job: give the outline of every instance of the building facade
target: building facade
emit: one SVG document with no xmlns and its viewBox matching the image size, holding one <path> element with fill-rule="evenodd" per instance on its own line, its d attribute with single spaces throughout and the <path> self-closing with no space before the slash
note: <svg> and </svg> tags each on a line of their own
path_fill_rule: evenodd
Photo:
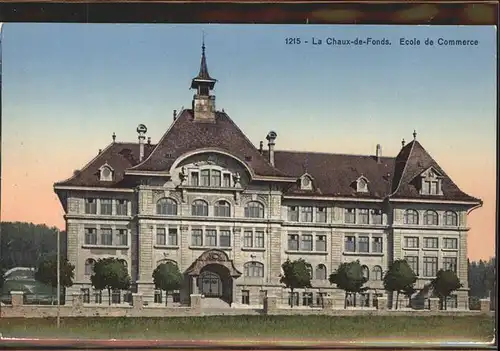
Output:
<svg viewBox="0 0 500 351">
<path fill-rule="evenodd" d="M 440 268 L 455 269 L 464 287 L 467 287 L 467 215 L 482 204 L 481 200 L 463 193 L 416 139 L 404 144 L 396 157 L 383 157 L 379 145 L 373 155 L 353 155 L 275 150 L 277 135 L 273 130 L 266 135 L 267 145 L 256 148 L 225 112 L 216 110 L 213 91 L 216 81 L 208 74 L 204 45 L 199 74 L 192 81 L 191 88 L 195 90 L 191 108 L 173 113 L 173 122 L 158 143 L 152 145 L 144 125 L 137 127 L 138 143 L 116 142 L 114 133 L 112 142 L 72 177 L 53 186 L 65 211 L 68 259 L 76 266 L 74 286 L 66 290 L 68 295 L 82 291 L 87 302 L 94 299 L 90 280 L 93 264 L 97 259 L 110 256 L 122 259 L 131 274 L 134 291 L 143 293 L 148 303 L 160 303 L 161 297 L 155 294 L 151 273 L 160 263 L 171 261 L 176 263 L 185 277 L 183 287 L 174 297 L 178 303 L 188 303 L 191 293 L 220 299 L 234 306 L 259 305 L 266 294 L 278 295 L 284 299 L 293 298 L 295 303 L 310 305 L 320 301 L 323 294 L 331 294 L 338 305 L 343 305 L 344 293 L 330 284 L 327 277 L 343 262 L 359 260 L 368 278 L 369 292 L 360 298 L 348 299 L 352 305 L 371 305 L 377 296 L 385 295 L 381 278 L 392 260 L 405 258 L 418 275 L 417 289 L 425 299 L 430 281 Z M 293 297 L 279 283 L 282 263 L 287 259 L 303 258 L 312 265 L 312 288 L 297 291 Z M 468 288 L 456 292 L 450 306 L 468 307 Z"/>
</svg>

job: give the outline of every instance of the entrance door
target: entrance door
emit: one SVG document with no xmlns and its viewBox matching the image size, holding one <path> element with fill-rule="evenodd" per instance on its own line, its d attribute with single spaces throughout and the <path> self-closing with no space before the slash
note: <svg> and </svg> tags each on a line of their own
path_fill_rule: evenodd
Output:
<svg viewBox="0 0 500 351">
<path fill-rule="evenodd" d="M 222 282 L 220 277 L 218 274 L 208 271 L 204 271 L 206 272 L 202 272 L 199 278 L 198 285 L 200 289 L 202 294 L 206 297 L 222 297 Z"/>
</svg>

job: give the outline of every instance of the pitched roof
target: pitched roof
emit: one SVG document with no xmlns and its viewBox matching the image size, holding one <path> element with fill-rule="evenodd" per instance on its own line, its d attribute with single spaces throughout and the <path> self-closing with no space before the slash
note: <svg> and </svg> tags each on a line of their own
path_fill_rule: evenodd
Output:
<svg viewBox="0 0 500 351">
<path fill-rule="evenodd" d="M 126 143 L 114 142 L 107 147 L 85 166 L 80 170 L 75 171 L 72 177 L 55 184 L 57 186 L 69 186 L 102 187 L 110 188 L 123 186 L 124 171 L 129 168 L 139 163 L 139 143 Z M 106 163 L 114 170 L 113 181 L 101 181 L 99 178 L 99 168 Z M 144 144 L 144 150 L 145 158 L 149 155 L 155 146 L 150 144 Z"/>
<path fill-rule="evenodd" d="M 415 185 L 414 180 L 423 172 L 432 167 L 442 174 L 442 189 L 443 195 L 437 197 L 446 200 L 470 201 L 479 202 L 480 200 L 465 193 L 457 186 L 417 140 L 416 139 L 404 146 L 396 158 L 395 169 L 391 197 L 398 198 L 407 198 L 436 199 L 436 195 L 421 195 Z"/>
<path fill-rule="evenodd" d="M 132 168 L 135 171 L 168 171 L 176 159 L 184 153 L 204 148 L 210 148 L 227 152 L 237 157 L 248 165 L 257 175 L 264 176 L 284 176 L 285 174 L 270 164 L 267 158 L 263 156 L 227 114 L 223 112 L 216 112 L 215 123 L 206 123 L 194 121 L 192 110 L 183 110 L 167 132 L 163 136 L 148 158 L 147 158 L 140 164 Z"/>
<path fill-rule="evenodd" d="M 320 153 L 312 152 L 284 151 L 275 151 L 275 166 L 290 176 L 299 177 L 306 173 L 313 177 L 313 191 L 301 190 L 298 184 L 290 188 L 286 194 L 291 195 L 298 195 L 313 194 L 317 196 L 340 196 L 362 198 L 383 198 L 389 194 L 395 158 L 381 157 L 379 164 L 375 156 Z M 357 193 L 355 182 L 361 175 L 369 180 L 367 193 Z"/>
</svg>

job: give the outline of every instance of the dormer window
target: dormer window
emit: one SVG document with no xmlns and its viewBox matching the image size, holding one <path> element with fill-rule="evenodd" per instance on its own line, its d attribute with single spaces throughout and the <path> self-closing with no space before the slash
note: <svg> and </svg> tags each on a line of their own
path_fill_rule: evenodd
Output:
<svg viewBox="0 0 500 351">
<path fill-rule="evenodd" d="M 312 178 L 310 175 L 306 174 L 304 174 L 300 179 L 300 186 L 301 190 L 312 190 Z"/>
<path fill-rule="evenodd" d="M 113 174 L 114 172 L 112 168 L 106 163 L 105 165 L 101 166 L 101 168 L 99 170 L 99 175 L 100 181 L 112 181 L 113 179 Z"/>
<path fill-rule="evenodd" d="M 356 191 L 362 193 L 364 193 L 368 192 L 368 179 L 363 176 L 362 176 L 356 180 Z"/>
<path fill-rule="evenodd" d="M 420 193 L 423 195 L 442 195 L 442 191 L 441 187 L 442 183 L 442 175 L 431 167 L 427 170 L 421 174 L 421 186 Z"/>
<path fill-rule="evenodd" d="M 195 187 L 201 186 L 202 187 L 221 187 L 228 188 L 232 187 L 231 173 L 225 170 L 221 169 L 214 169 L 214 167 L 206 168 L 192 170 L 189 172 L 190 178 L 189 185 Z"/>
</svg>

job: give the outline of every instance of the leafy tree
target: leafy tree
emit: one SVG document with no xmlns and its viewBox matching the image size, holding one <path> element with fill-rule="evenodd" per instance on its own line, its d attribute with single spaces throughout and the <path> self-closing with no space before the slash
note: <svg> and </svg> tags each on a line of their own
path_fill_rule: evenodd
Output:
<svg viewBox="0 0 500 351">
<path fill-rule="evenodd" d="M 293 307 L 293 295 L 294 289 L 301 288 L 311 288 L 311 265 L 302 258 L 291 262 L 288 258 L 282 265 L 283 274 L 280 275 L 280 283 L 285 285 L 285 287 L 290 289 L 291 293 L 290 306 Z"/>
<path fill-rule="evenodd" d="M 390 266 L 384 277 L 383 282 L 385 290 L 391 292 L 397 292 L 396 303 L 396 309 L 398 309 L 399 297 L 399 293 L 409 293 L 414 286 L 417 279 L 416 274 L 408 264 L 406 260 L 400 260 L 395 260 Z"/>
<path fill-rule="evenodd" d="M 409 285 L 411 286 L 405 287 L 402 291 L 402 292 L 408 299 L 408 307 L 411 307 L 411 299 L 414 293 L 417 292 L 417 288 L 416 290 L 413 285 Z"/>
<path fill-rule="evenodd" d="M 182 283 L 183 277 L 178 267 L 175 263 L 171 262 L 167 262 L 161 264 L 157 266 L 152 275 L 155 288 L 165 291 L 165 296 L 166 298 L 165 305 L 167 305 L 167 301 L 168 293 L 176 290 L 180 289 Z"/>
<path fill-rule="evenodd" d="M 99 259 L 94 265 L 93 273 L 91 279 L 92 286 L 97 290 L 101 291 L 107 288 L 108 294 L 109 305 L 111 305 L 111 290 L 126 290 L 130 288 L 131 280 L 126 267 L 122 260 L 112 257 Z"/>
<path fill-rule="evenodd" d="M 444 270 L 442 269 L 437 272 L 436 278 L 432 279 L 431 285 L 434 291 L 441 300 L 441 303 L 445 310 L 447 308 L 447 297 L 454 291 L 462 287 L 463 286 L 460 281 L 456 274 L 453 270 Z"/>
<path fill-rule="evenodd" d="M 363 273 L 363 269 L 359 261 L 359 260 L 347 263 L 343 263 L 338 267 L 336 271 L 332 273 L 329 277 L 329 283 L 338 285 L 337 287 L 345 291 L 344 308 L 348 307 L 347 306 L 347 297 L 348 293 L 359 293 L 368 289 L 362 286 L 368 281 L 367 277 Z"/>
<path fill-rule="evenodd" d="M 40 282 L 47 285 L 51 286 L 53 290 L 53 295 L 57 288 L 57 255 L 49 255 L 42 258 L 40 262 L 35 273 L 35 279 Z M 60 286 L 63 288 L 71 287 L 73 285 L 74 273 L 75 266 L 71 264 L 68 260 L 64 258 L 60 258 Z"/>
</svg>

